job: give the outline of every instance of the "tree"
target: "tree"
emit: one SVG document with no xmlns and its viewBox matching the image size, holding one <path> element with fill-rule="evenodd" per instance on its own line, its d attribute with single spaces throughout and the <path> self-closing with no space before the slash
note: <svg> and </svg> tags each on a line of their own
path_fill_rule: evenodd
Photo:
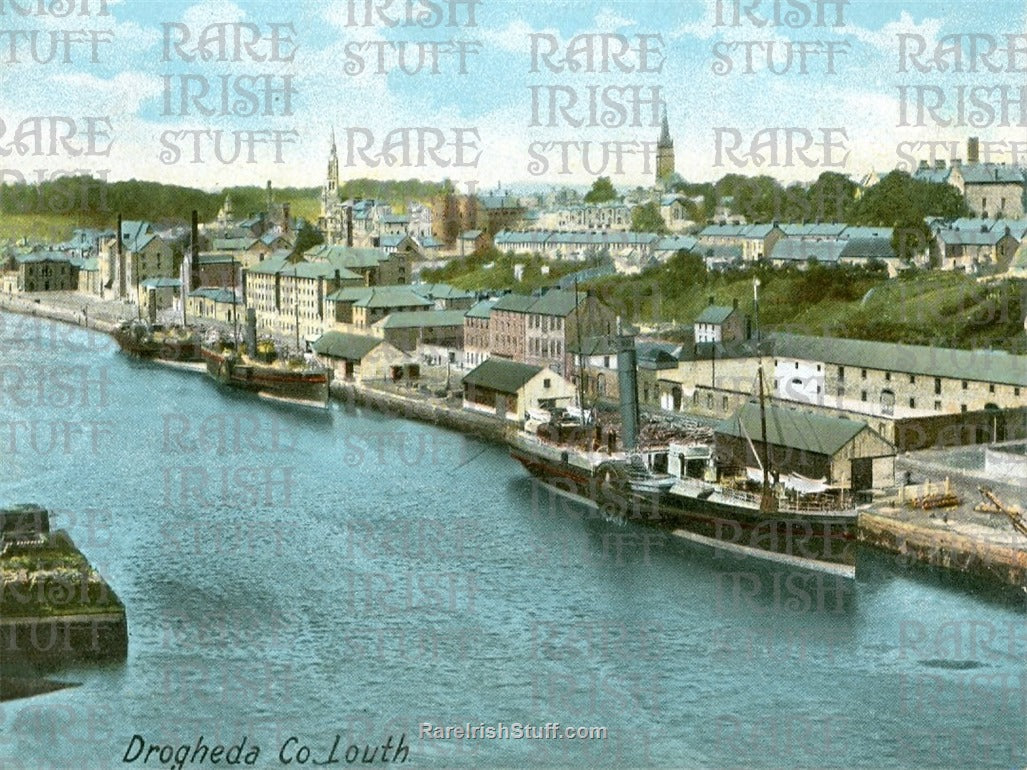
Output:
<svg viewBox="0 0 1027 770">
<path fill-rule="evenodd" d="M 632 210 L 632 216 L 631 231 L 636 232 L 651 232 L 663 234 L 668 231 L 666 224 L 660 212 L 658 205 L 653 200 L 643 205 L 637 206 Z"/>
<path fill-rule="evenodd" d="M 591 188 L 584 198 L 585 203 L 600 203 L 617 199 L 617 194 L 609 177 L 600 177 L 596 179 Z"/>
<path fill-rule="evenodd" d="M 307 222 L 303 221 L 298 232 L 294 248 L 289 258 L 296 258 L 315 246 L 324 243 L 324 237 L 320 230 Z"/>
</svg>

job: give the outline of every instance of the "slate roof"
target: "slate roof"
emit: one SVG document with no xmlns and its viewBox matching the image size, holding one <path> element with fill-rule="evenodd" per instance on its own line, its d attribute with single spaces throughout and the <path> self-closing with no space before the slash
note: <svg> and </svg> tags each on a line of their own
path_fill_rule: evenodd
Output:
<svg viewBox="0 0 1027 770">
<path fill-rule="evenodd" d="M 311 345 L 316 353 L 330 357 L 354 361 L 360 360 L 384 342 L 381 338 L 344 333 L 333 331 L 327 331 Z"/>
<path fill-rule="evenodd" d="M 786 236 L 802 238 L 810 238 L 817 237 L 824 238 L 839 237 L 849 227 L 843 223 L 819 223 L 803 224 L 787 223 L 780 226 Z"/>
<path fill-rule="evenodd" d="M 655 251 L 665 251 L 676 252 L 680 250 L 688 251 L 693 249 L 700 243 L 694 236 L 672 236 L 662 238 L 657 242 L 654 248 Z"/>
<path fill-rule="evenodd" d="M 529 314 L 562 317 L 566 317 L 573 313 L 576 307 L 587 299 L 587 294 L 579 291 L 576 298 L 574 291 L 558 290 L 551 290 L 534 301 L 527 310 Z"/>
<path fill-rule="evenodd" d="M 815 241 L 794 237 L 786 237 L 777 242 L 770 255 L 770 259 L 800 262 L 804 262 L 811 259 L 820 262 L 837 262 L 847 242 L 839 239 L 831 239 Z"/>
<path fill-rule="evenodd" d="M 503 311 L 525 313 L 533 303 L 535 298 L 526 295 L 512 294 L 507 294 L 497 300 L 492 307 L 492 311 Z"/>
<path fill-rule="evenodd" d="M 538 231 L 509 231 L 505 230 L 496 234 L 494 241 L 497 246 L 503 245 L 524 243 L 531 244 L 544 244 L 551 236 L 553 232 L 544 230 Z"/>
<path fill-rule="evenodd" d="M 868 427 L 866 423 L 842 418 L 825 416 L 781 407 L 769 406 L 765 409 L 767 430 L 766 439 L 770 444 L 832 457 Z M 754 442 L 762 442 L 764 438 L 761 423 L 760 406 L 754 403 L 743 404 L 732 417 L 720 423 L 715 429 L 718 434 L 742 438 L 746 436 Z"/>
<path fill-rule="evenodd" d="M 484 300 L 477 303 L 465 312 L 465 317 L 484 319 L 490 318 L 492 309 L 497 300 Z"/>
<path fill-rule="evenodd" d="M 724 323 L 735 311 L 735 307 L 727 306 L 707 305 L 696 319 L 696 323 L 712 324 L 717 325 Z"/>
<path fill-rule="evenodd" d="M 706 227 L 698 234 L 698 238 L 711 237 L 740 237 L 748 225 L 713 224 Z"/>
<path fill-rule="evenodd" d="M 784 334 L 773 334 L 775 356 L 902 373 L 1027 387 L 1027 356 L 1017 356 L 1002 351 L 962 350 L 871 341 Z"/>
<path fill-rule="evenodd" d="M 212 249 L 219 251 L 247 251 L 260 241 L 258 239 L 250 237 L 247 238 L 215 238 L 212 242 Z"/>
<path fill-rule="evenodd" d="M 848 240 L 840 254 L 840 259 L 896 259 L 896 254 L 892 248 L 890 238 L 870 238 L 857 237 Z"/>
<path fill-rule="evenodd" d="M 348 287 L 337 290 L 326 297 L 330 301 L 352 303 L 355 307 L 372 308 L 413 307 L 418 306 L 428 308 L 432 306 L 432 302 L 418 294 L 405 284 L 394 286 L 358 287 Z"/>
<path fill-rule="evenodd" d="M 1005 237 L 1005 232 L 995 230 L 984 232 L 980 230 L 958 230 L 942 229 L 937 233 L 937 238 L 947 245 L 995 245 Z"/>
<path fill-rule="evenodd" d="M 374 268 L 381 262 L 386 261 L 391 257 L 381 249 L 373 248 L 350 247 L 343 245 L 330 245 L 322 244 L 316 246 L 304 253 L 305 258 L 316 261 L 328 261 L 337 267 L 356 268 Z"/>
<path fill-rule="evenodd" d="M 980 164 L 965 164 L 960 167 L 960 172 L 965 182 L 969 184 L 1027 184 L 1024 168 L 1002 164 L 978 163 Z"/>
<path fill-rule="evenodd" d="M 525 384 L 542 371 L 542 367 L 515 362 L 505 359 L 493 357 L 487 359 L 463 378 L 463 386 L 479 386 L 502 393 L 511 394 L 516 394 Z"/>
<path fill-rule="evenodd" d="M 439 327 L 463 327 L 465 311 L 461 310 L 426 310 L 424 311 L 407 311 L 391 313 L 376 324 L 388 329 Z"/>
</svg>

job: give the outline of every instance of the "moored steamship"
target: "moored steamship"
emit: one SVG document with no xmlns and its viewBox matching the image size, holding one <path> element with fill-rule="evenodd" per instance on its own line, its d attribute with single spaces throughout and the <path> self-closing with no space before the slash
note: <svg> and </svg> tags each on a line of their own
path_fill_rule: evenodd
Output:
<svg viewBox="0 0 1027 770">
<path fill-rule="evenodd" d="M 847 577 L 855 576 L 855 534 L 857 512 L 851 492 L 826 484 L 824 479 L 809 479 L 794 473 L 781 476 L 773 472 L 764 405 L 759 398 L 760 425 L 744 438 L 760 468 L 739 470 L 717 457 L 712 431 L 694 431 L 677 439 L 660 436 L 661 441 L 639 441 L 639 420 L 633 343 L 622 337 L 618 359 L 621 400 L 621 445 L 602 441 L 598 428 L 560 416 L 542 423 L 529 421 L 524 432 L 513 441 L 510 453 L 535 477 L 558 492 L 593 503 L 610 514 L 669 529 L 677 535 L 707 546 Z"/>
<path fill-rule="evenodd" d="M 245 350 L 236 340 L 221 336 L 208 340 L 200 349 L 209 375 L 220 384 L 253 392 L 262 397 L 298 404 L 325 408 L 328 404 L 331 370 L 300 353 L 287 357 L 281 357 L 275 343 L 270 340 L 256 340 L 255 317 L 250 309 L 247 320 L 247 341 Z"/>
</svg>

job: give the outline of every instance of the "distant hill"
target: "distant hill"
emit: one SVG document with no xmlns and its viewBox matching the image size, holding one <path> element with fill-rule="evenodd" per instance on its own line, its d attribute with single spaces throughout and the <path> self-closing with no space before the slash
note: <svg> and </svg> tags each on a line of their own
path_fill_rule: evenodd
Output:
<svg viewBox="0 0 1027 770">
<path fill-rule="evenodd" d="M 266 190 L 257 186 L 229 188 L 217 193 L 156 182 L 133 180 L 110 183 L 88 176 L 58 178 L 41 184 L 0 184 L 0 239 L 27 237 L 59 240 L 69 236 L 75 227 L 110 227 L 119 213 L 126 219 L 148 220 L 160 225 L 188 223 L 192 209 L 197 209 L 201 222 L 214 219 L 227 194 L 231 195 L 236 216 L 242 216 L 266 209 Z M 290 202 L 292 214 L 314 220 L 320 208 L 320 190 L 316 188 L 276 188 L 273 193 L 276 202 Z"/>
</svg>

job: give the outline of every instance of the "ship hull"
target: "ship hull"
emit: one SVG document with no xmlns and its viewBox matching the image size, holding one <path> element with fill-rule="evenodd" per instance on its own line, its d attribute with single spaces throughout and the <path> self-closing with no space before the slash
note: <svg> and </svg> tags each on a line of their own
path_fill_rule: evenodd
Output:
<svg viewBox="0 0 1027 770">
<path fill-rule="evenodd" d="M 761 513 L 758 508 L 687 493 L 680 489 L 637 492 L 616 462 L 603 463 L 591 468 L 576 462 L 572 452 L 552 448 L 552 452 L 533 447 L 513 446 L 510 455 L 520 462 L 531 475 L 555 490 L 592 501 L 609 515 L 665 529 L 697 542 L 774 561 L 798 564 L 815 570 L 826 564 L 841 566 L 840 574 L 852 573 L 856 548 L 856 515 L 855 511 L 789 512 Z M 696 492 L 702 491 L 702 485 L 696 484 Z"/>
<path fill-rule="evenodd" d="M 113 337 L 121 350 L 130 355 L 149 360 L 154 360 L 163 362 L 196 363 L 202 362 L 200 342 L 194 336 L 181 338 L 176 337 L 156 338 L 152 336 L 134 334 L 131 329 L 118 329 L 113 332 Z"/>
<path fill-rule="evenodd" d="M 223 385 L 248 391 L 274 400 L 326 408 L 329 399 L 330 371 L 323 369 L 289 369 L 245 361 L 239 361 L 223 353 L 204 347 L 201 351 L 208 375 Z"/>
</svg>

